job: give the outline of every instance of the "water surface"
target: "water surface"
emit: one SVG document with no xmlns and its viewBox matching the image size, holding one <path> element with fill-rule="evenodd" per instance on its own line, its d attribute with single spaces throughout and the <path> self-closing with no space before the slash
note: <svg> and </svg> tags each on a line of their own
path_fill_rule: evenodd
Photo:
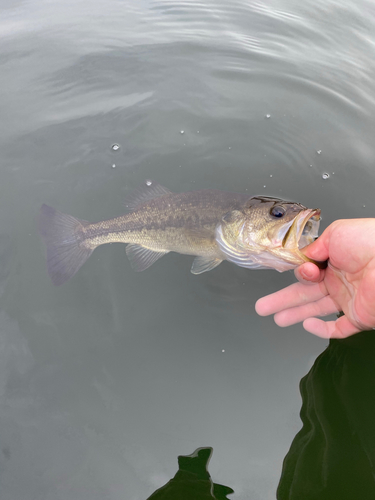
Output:
<svg viewBox="0 0 375 500">
<path fill-rule="evenodd" d="M 47 277 L 44 256 L 35 221 L 42 202 L 85 220 L 95 221 L 122 214 L 126 195 L 150 177 L 174 192 L 208 188 L 277 196 L 322 209 L 322 229 L 337 219 L 374 216 L 374 149 L 375 7 L 370 1 L 300 1 L 134 1 L 4 1 L 0 16 L 0 113 L 0 297 L 0 482 L 3 500 L 121 500 L 144 500 L 175 476 L 178 458 L 204 446 L 215 449 L 208 469 L 214 481 L 234 489 L 232 500 L 275 500 L 284 458 L 301 426 L 299 383 L 328 343 L 303 331 L 301 324 L 284 330 L 275 326 L 271 318 L 259 318 L 253 309 L 256 299 L 295 281 L 292 272 L 250 271 L 225 263 L 209 273 L 198 276 L 190 275 L 191 257 L 169 254 L 143 273 L 132 272 L 122 244 L 100 247 L 72 280 L 56 289 Z M 349 372 L 358 385 L 372 384 L 372 375 L 359 376 L 360 362 Z M 372 436 L 362 431 L 359 448 L 367 451 Z M 341 449 L 341 436 L 334 433 L 329 450 Z M 371 498 L 371 488 L 365 484 L 361 499 Z M 347 396 L 347 411 L 356 403 Z M 311 498 L 323 499 L 310 487 Z M 336 418 L 334 411 L 328 410 L 328 420 Z M 303 475 L 300 485 L 309 484 Z"/>
</svg>

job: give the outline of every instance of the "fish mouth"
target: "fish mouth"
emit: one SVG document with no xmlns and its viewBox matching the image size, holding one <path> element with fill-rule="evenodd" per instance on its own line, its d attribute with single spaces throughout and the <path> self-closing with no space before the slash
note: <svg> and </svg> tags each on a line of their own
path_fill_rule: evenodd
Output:
<svg viewBox="0 0 375 500">
<path fill-rule="evenodd" d="M 300 250 L 314 241 L 318 236 L 319 227 L 321 218 L 321 209 L 307 209 L 301 211 L 288 228 L 282 241 L 282 247 L 286 249 L 296 249 Z M 305 259 L 310 260 L 306 257 L 304 256 Z"/>
</svg>

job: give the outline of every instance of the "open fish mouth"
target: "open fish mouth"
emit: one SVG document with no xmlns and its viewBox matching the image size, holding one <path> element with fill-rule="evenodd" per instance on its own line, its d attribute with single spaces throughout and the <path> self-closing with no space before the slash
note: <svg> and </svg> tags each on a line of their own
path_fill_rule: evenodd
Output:
<svg viewBox="0 0 375 500">
<path fill-rule="evenodd" d="M 320 209 L 314 209 L 308 214 L 302 220 L 297 222 L 297 237 L 298 245 L 299 249 L 303 248 L 313 242 L 317 239 L 320 223 L 321 217 L 321 213 Z"/>
<path fill-rule="evenodd" d="M 307 209 L 300 212 L 288 229 L 283 239 L 282 246 L 285 248 L 296 248 L 301 249 L 310 244 L 318 237 L 318 234 L 321 217 L 321 209 Z"/>
</svg>

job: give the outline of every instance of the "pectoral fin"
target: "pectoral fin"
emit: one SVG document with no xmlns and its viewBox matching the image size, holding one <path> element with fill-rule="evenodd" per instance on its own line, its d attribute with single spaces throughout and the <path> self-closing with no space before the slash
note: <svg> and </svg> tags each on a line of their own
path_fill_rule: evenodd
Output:
<svg viewBox="0 0 375 500">
<path fill-rule="evenodd" d="M 191 273 L 196 275 L 213 269 L 219 265 L 222 261 L 221 259 L 214 258 L 210 258 L 198 256 L 194 260 L 191 269 Z"/>
<path fill-rule="evenodd" d="M 140 245 L 131 243 L 126 246 L 126 252 L 133 270 L 139 272 L 144 270 L 149 267 L 165 254 L 170 253 L 167 251 L 154 251 L 146 248 Z"/>
</svg>

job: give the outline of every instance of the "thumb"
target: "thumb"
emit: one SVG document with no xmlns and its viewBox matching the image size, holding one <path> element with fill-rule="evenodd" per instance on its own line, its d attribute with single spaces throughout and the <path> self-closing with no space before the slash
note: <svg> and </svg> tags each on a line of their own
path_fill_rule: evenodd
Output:
<svg viewBox="0 0 375 500">
<path fill-rule="evenodd" d="M 329 245 L 332 225 L 330 225 L 314 242 L 300 250 L 308 257 L 316 261 L 326 261 L 329 257 Z"/>
</svg>

